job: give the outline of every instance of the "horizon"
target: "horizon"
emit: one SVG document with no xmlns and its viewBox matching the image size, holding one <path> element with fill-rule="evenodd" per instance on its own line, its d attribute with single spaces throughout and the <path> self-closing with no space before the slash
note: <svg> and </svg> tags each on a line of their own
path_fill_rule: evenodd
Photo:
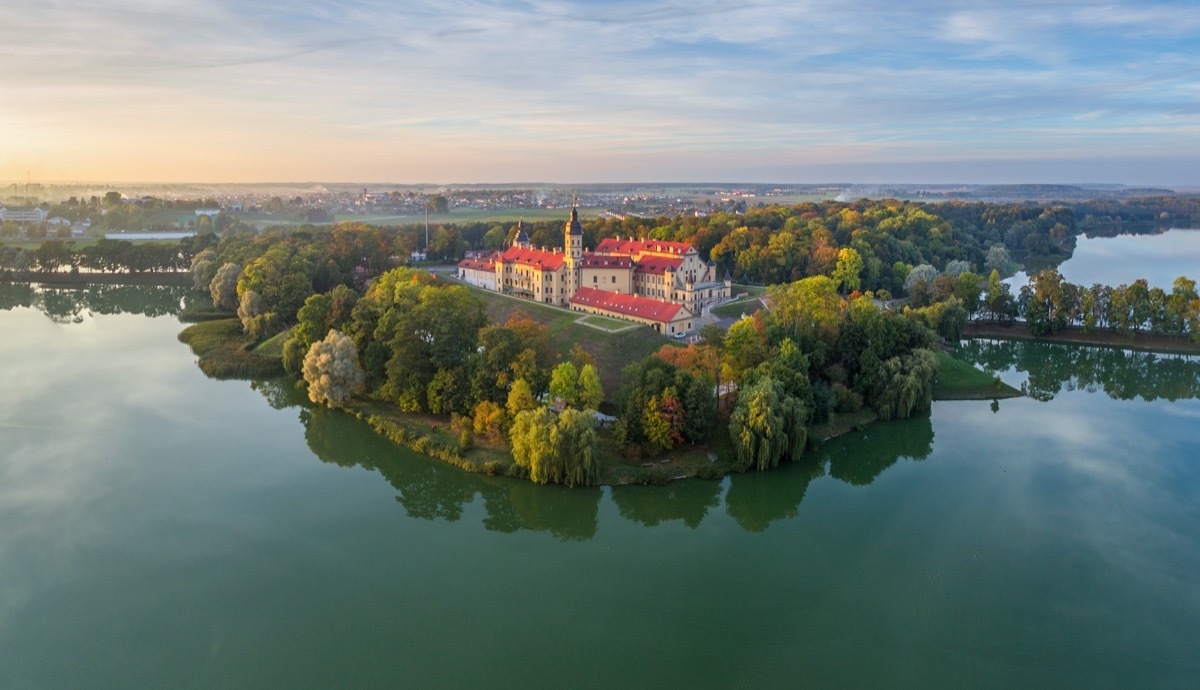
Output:
<svg viewBox="0 0 1200 690">
<path fill-rule="evenodd" d="M 875 0 L 829 6 L 814 2 L 766 2 L 750 6 L 715 0 L 694 3 L 573 0 L 413 3 L 392 7 L 360 0 L 261 6 L 217 0 L 116 0 L 101 7 L 75 0 L 54 3 L 14 0 L 0 35 L 0 180 L 49 184 L 361 184 L 364 179 L 456 181 L 386 183 L 398 185 L 517 185 L 511 179 L 558 180 L 539 184 L 646 184 L 646 178 L 705 185 L 709 179 L 734 179 L 736 184 L 825 184 L 838 179 L 861 185 L 1028 184 L 1116 184 L 1177 189 L 1199 187 L 1200 113 L 1194 98 L 1200 87 L 1200 18 L 1185 0 L 1146 3 L 1118 0 L 1101 6 L 1070 0 L 1051 6 L 1020 0 L 980 7 L 951 0 L 926 0 L 903 9 Z"/>
</svg>

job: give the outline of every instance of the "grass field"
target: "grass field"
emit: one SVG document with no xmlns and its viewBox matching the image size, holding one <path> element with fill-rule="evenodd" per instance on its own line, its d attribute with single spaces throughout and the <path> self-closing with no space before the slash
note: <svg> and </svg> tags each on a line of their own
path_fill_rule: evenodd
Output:
<svg viewBox="0 0 1200 690">
<path fill-rule="evenodd" d="M 621 332 L 608 332 L 577 323 L 582 314 L 523 300 L 516 299 L 478 288 L 471 289 L 486 302 L 488 317 L 492 323 L 503 323 L 519 311 L 548 328 L 558 353 L 565 358 L 574 344 L 578 343 L 592 357 L 603 384 L 606 396 L 611 397 L 620 385 L 622 372 L 625 366 L 649 356 L 671 341 L 647 326 L 602 317 L 588 316 L 588 320 L 601 319 L 621 328 L 635 327 Z"/>
<path fill-rule="evenodd" d="M 963 400 L 1008 398 L 1022 395 L 1020 391 L 999 381 L 996 377 L 954 358 L 948 353 L 937 351 L 939 369 L 933 391 L 935 400 Z"/>
<path fill-rule="evenodd" d="M 637 325 L 628 321 L 624 321 L 598 315 L 581 316 L 578 320 L 579 322 L 599 328 L 610 330 L 617 330 Z"/>
<path fill-rule="evenodd" d="M 720 305 L 711 309 L 711 313 L 722 318 L 733 318 L 738 319 L 745 315 L 751 315 L 761 308 L 761 303 L 758 298 L 754 297 Z"/>
</svg>

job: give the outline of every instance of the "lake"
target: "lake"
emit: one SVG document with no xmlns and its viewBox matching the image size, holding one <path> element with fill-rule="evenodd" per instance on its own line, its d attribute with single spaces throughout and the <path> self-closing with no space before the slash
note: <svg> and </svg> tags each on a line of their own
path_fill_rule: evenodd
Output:
<svg viewBox="0 0 1200 690">
<path fill-rule="evenodd" d="M 40 289 L 0 284 L 0 548 L 0 688 L 506 687 L 1193 687 L 1200 676 L 1200 502 L 1200 404 L 1194 396 L 1200 362 L 1188 357 L 1121 357 L 1068 347 L 976 342 L 963 353 L 1037 393 L 1015 400 L 941 403 L 919 418 L 871 425 L 774 472 L 653 487 L 567 489 L 472 475 L 395 447 L 349 416 L 307 406 L 289 383 L 207 380 L 177 336 L 179 288 Z"/>
<path fill-rule="evenodd" d="M 1147 278 L 1150 287 L 1158 287 L 1170 293 L 1174 279 L 1182 276 L 1200 281 L 1200 230 L 1175 228 L 1159 234 L 1121 235 L 1114 237 L 1078 237 L 1074 253 L 1058 269 L 1068 282 L 1089 286 L 1098 283 L 1114 287 L 1124 284 L 1131 284 L 1139 278 Z M 1010 280 L 1015 292 L 1028 283 L 1028 276 L 1020 271 Z"/>
</svg>

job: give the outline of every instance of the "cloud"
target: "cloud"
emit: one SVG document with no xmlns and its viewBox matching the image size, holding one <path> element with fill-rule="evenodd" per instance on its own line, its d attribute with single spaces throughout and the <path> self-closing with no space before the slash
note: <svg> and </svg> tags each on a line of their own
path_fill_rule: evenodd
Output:
<svg viewBox="0 0 1200 690">
<path fill-rule="evenodd" d="M 194 158 L 189 138 L 264 157 L 255 179 L 278 178 L 268 158 L 291 170 L 301 148 L 345 171 L 381 151 L 418 153 L 426 158 L 394 166 L 395 175 L 411 175 L 432 157 L 463 159 L 463 172 L 480 168 L 480 153 L 555 147 L 565 155 L 626 152 L 632 164 L 643 153 L 711 153 L 708 177 L 727 164 L 720 155 L 790 151 L 800 156 L 894 159 L 898 154 L 989 156 L 998 151 L 1043 154 L 1073 136 L 1075 148 L 1149 156 L 1165 139 L 1176 152 L 1199 143 L 1190 126 L 1200 74 L 1189 18 L 1160 29 L 1156 21 L 1184 12 L 1176 6 L 1009 3 L 982 10 L 950 2 L 923 2 L 899 7 L 876 0 L 860 2 L 641 2 L 525 1 L 232 3 L 216 1 L 18 2 L 0 31 L 0 87 L 13 97 L 0 106 L 0 121 L 21 128 L 5 142 L 9 157 L 47 155 L 48 167 L 67 169 L 61 148 L 95 151 L 95 164 L 128 149 L 128 123 L 161 151 L 157 166 L 170 168 L 164 157 Z M 0 179 L 14 173 L 0 151 Z M 353 179 L 390 174 L 378 168 Z M 531 169 L 517 177 L 542 178 Z"/>
</svg>

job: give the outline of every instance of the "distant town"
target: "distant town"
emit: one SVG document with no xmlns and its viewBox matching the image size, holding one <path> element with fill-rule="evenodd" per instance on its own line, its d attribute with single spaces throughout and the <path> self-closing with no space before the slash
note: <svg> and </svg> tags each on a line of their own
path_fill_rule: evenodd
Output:
<svg viewBox="0 0 1200 690">
<path fill-rule="evenodd" d="M 866 185 L 843 183 L 800 185 L 762 184 L 558 184 L 441 186 L 381 184 L 120 184 L 23 182 L 0 186 L 0 239 L 83 238 L 121 232 L 196 231 L 237 221 L 261 229 L 275 225 L 318 224 L 352 221 L 386 224 L 416 223 L 428 218 L 436 222 L 491 222 L 561 218 L 575 204 L 584 216 L 619 219 L 686 215 L 703 216 L 717 212 L 743 212 L 754 207 L 815 201 L 884 198 L 937 201 L 954 200 L 993 202 L 1111 200 L 1174 195 L 1177 190 L 1114 185 Z"/>
</svg>

